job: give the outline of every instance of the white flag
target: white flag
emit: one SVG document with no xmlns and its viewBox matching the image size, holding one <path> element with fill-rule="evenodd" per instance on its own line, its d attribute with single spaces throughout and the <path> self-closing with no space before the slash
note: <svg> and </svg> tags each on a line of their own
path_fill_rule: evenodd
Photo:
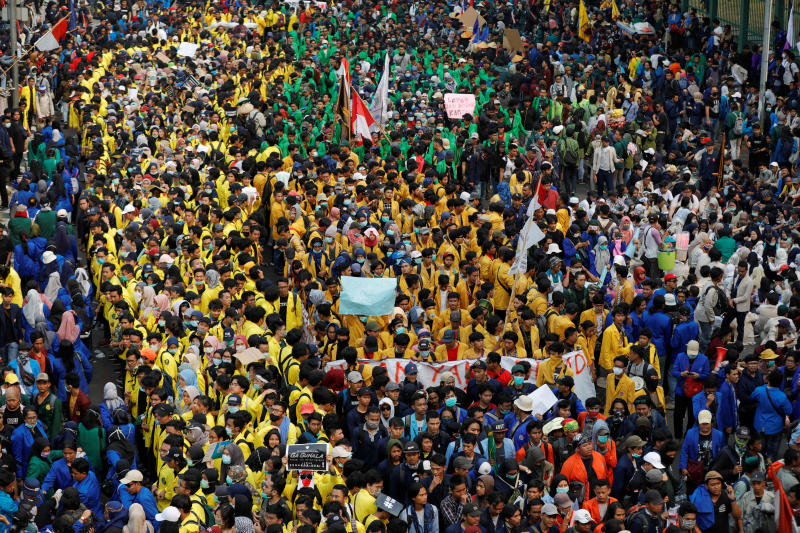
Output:
<svg viewBox="0 0 800 533">
<path fill-rule="evenodd" d="M 794 22 L 794 5 L 792 5 L 788 21 L 787 26 L 786 48 L 794 51 L 796 44 L 796 38 Z"/>
<path fill-rule="evenodd" d="M 389 82 L 389 56 L 388 51 L 386 52 L 383 72 L 375 93 L 369 107 L 370 112 L 375 120 L 373 127 L 375 130 L 382 128 L 388 118 L 387 113 L 389 96 L 388 92 Z"/>
<path fill-rule="evenodd" d="M 543 240 L 545 236 L 531 215 L 527 220 L 520 234 L 517 247 L 517 254 L 513 263 L 509 271 L 511 275 L 524 273 L 527 269 L 527 250 L 532 246 Z"/>
</svg>

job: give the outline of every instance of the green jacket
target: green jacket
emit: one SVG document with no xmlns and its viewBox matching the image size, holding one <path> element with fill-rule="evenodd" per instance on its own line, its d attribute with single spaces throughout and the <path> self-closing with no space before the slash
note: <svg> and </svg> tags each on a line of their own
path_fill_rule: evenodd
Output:
<svg viewBox="0 0 800 533">
<path fill-rule="evenodd" d="M 60 434 L 63 427 L 63 408 L 62 404 L 54 394 L 50 393 L 46 400 L 40 404 L 34 398 L 34 402 L 38 417 L 42 422 L 46 429 L 51 443 L 54 442 L 56 436 Z"/>
<path fill-rule="evenodd" d="M 101 427 L 89 429 L 83 423 L 79 423 L 78 445 L 81 446 L 99 479 L 106 474 L 103 466 L 103 454 L 106 448 L 106 439 L 105 430 Z"/>
</svg>

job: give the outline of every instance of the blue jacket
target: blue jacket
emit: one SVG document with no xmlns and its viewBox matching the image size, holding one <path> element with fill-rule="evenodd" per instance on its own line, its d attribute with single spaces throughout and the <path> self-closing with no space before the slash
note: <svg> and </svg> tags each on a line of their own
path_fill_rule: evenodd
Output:
<svg viewBox="0 0 800 533">
<path fill-rule="evenodd" d="M 670 345 L 674 353 L 684 352 L 687 344 L 690 340 L 695 340 L 699 338 L 699 327 L 696 321 L 691 320 L 678 324 L 674 329 Z"/>
<path fill-rule="evenodd" d="M 710 373 L 710 365 L 707 357 L 702 354 L 698 354 L 694 360 L 690 360 L 684 350 L 677 355 L 673 366 L 672 373 L 676 380 L 676 385 L 675 394 L 682 396 L 688 396 L 684 391 L 684 384 L 687 378 L 681 377 L 681 373 L 687 370 L 698 373 L 700 377 L 697 381 L 702 382 Z"/>
<path fill-rule="evenodd" d="M 627 453 L 620 457 L 614 470 L 613 483 L 611 494 L 612 496 L 620 501 L 623 499 L 626 493 L 626 487 L 636 471 L 637 467 L 634 462 Z"/>
<path fill-rule="evenodd" d="M 767 435 L 773 435 L 781 432 L 784 427 L 784 417 L 790 415 L 792 411 L 791 405 L 785 393 L 781 390 L 763 385 L 756 388 L 753 392 L 751 398 L 757 402 L 757 406 L 755 414 L 754 422 L 756 430 Z"/>
<path fill-rule="evenodd" d="M 154 526 L 157 531 L 160 526 L 160 522 L 156 521 L 155 516 L 159 512 L 156 503 L 155 499 L 149 488 L 142 487 L 136 495 L 131 495 L 125 487 L 119 487 L 119 493 L 121 498 L 121 502 L 125 508 L 129 508 L 134 503 L 139 503 L 143 508 L 146 517 Z"/>
<path fill-rule="evenodd" d="M 100 502 L 100 485 L 94 472 L 89 471 L 86 478 L 83 481 L 79 482 L 74 485 L 78 490 L 80 496 L 80 500 L 87 508 L 95 513 L 97 517 L 104 516 Z"/>
<path fill-rule="evenodd" d="M 647 327 L 651 330 L 653 335 L 651 341 L 655 345 L 659 358 L 665 358 L 668 353 L 668 346 L 671 339 L 672 327 L 671 318 L 662 312 L 652 313 L 645 313 L 643 321 L 643 326 Z"/>
<path fill-rule="evenodd" d="M 688 430 L 684 439 L 680 454 L 679 469 L 686 469 L 689 459 L 697 462 L 699 455 L 699 427 L 696 425 Z M 725 438 L 721 431 L 712 427 L 712 454 L 715 459 L 719 452 L 725 445 Z"/>
<path fill-rule="evenodd" d="M 716 414 L 718 428 L 724 432 L 726 428 L 732 428 L 735 430 L 738 426 L 738 416 L 736 392 L 733 386 L 726 380 L 720 386 L 717 396 L 718 409 Z"/>
<path fill-rule="evenodd" d="M 700 411 L 707 409 L 707 401 L 706 403 L 707 395 L 704 390 L 694 395 L 691 399 L 692 405 L 692 413 L 696 421 Z M 715 398 L 719 406 L 719 392 L 715 392 Z"/>
<path fill-rule="evenodd" d="M 41 421 L 37 421 L 35 428 L 31 429 L 27 428 L 25 424 L 21 425 L 14 430 L 11 436 L 11 445 L 12 453 L 17 463 L 17 477 L 24 480 L 27 469 L 31 449 L 35 439 L 33 432 L 38 433 L 37 437 L 41 437 L 48 439 L 47 433 Z"/>
<path fill-rule="evenodd" d="M 74 482 L 65 459 L 63 458 L 57 460 L 53 463 L 51 468 L 41 485 L 42 493 L 47 493 L 51 488 L 58 489 L 63 489 L 73 485 Z"/>
</svg>

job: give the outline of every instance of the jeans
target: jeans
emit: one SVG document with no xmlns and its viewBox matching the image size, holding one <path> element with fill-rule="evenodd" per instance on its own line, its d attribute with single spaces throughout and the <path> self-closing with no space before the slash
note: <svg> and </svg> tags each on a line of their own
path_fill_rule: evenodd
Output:
<svg viewBox="0 0 800 533">
<path fill-rule="evenodd" d="M 702 322 L 698 321 L 700 332 L 699 345 L 700 343 L 700 351 L 704 352 L 709 343 L 714 323 L 715 322 Z"/>
<path fill-rule="evenodd" d="M 567 193 L 571 195 L 576 193 L 577 189 L 577 181 L 578 167 L 569 166 L 565 165 L 563 168 L 563 182 L 564 188 Z"/>
<path fill-rule="evenodd" d="M 598 170 L 596 174 L 597 174 L 597 190 L 600 197 L 604 196 L 604 188 L 610 191 L 614 189 L 613 175 L 612 171 Z"/>
<path fill-rule="evenodd" d="M 774 460 L 778 459 L 778 454 L 782 438 L 783 432 L 780 432 L 772 435 L 768 435 L 762 432 L 762 437 L 764 448 L 764 452 L 767 457 L 774 461 Z"/>
<path fill-rule="evenodd" d="M 17 356 L 19 347 L 19 343 L 15 342 L 10 342 L 5 345 L 3 352 L 3 360 L 5 364 L 6 364 L 17 359 Z"/>
<path fill-rule="evenodd" d="M 683 424 L 684 416 L 688 418 L 686 428 L 687 430 L 693 426 L 695 422 L 692 407 L 692 401 L 691 397 L 675 394 L 674 423 L 674 427 L 675 435 L 683 435 Z"/>
</svg>

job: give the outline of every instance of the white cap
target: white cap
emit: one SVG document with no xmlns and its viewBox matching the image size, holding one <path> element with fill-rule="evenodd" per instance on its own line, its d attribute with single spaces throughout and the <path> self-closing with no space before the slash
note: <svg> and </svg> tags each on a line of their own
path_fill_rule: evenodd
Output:
<svg viewBox="0 0 800 533">
<path fill-rule="evenodd" d="M 68 213 L 65 208 L 64 210 L 63 208 L 57 211 L 57 217 L 60 218 L 67 218 L 68 214 Z"/>
<path fill-rule="evenodd" d="M 697 418 L 698 424 L 710 424 L 712 421 L 712 415 L 710 411 L 706 409 L 699 411 Z"/>
<path fill-rule="evenodd" d="M 43 253 L 42 258 L 42 262 L 45 264 L 49 264 L 56 260 L 56 254 L 53 252 L 48 250 Z"/>
<path fill-rule="evenodd" d="M 132 204 L 127 204 L 124 208 L 122 212 L 122 214 L 134 213 L 136 209 L 135 208 Z"/>
<path fill-rule="evenodd" d="M 130 470 L 120 481 L 121 484 L 126 485 L 132 482 L 143 482 L 143 476 L 141 472 L 137 470 Z"/>
<path fill-rule="evenodd" d="M 623 256 L 622 255 L 618 255 L 614 257 L 613 265 L 617 265 L 622 266 L 626 266 L 625 260 Z"/>
<path fill-rule="evenodd" d="M 159 262 L 167 263 L 171 264 L 174 263 L 174 260 L 170 255 L 166 254 L 162 254 L 159 259 Z"/>
<path fill-rule="evenodd" d="M 333 459 L 340 458 L 348 458 L 352 455 L 347 449 L 342 446 L 335 446 L 332 450 L 331 455 Z"/>
<path fill-rule="evenodd" d="M 580 509 L 573 512 L 573 517 L 575 521 L 584 524 L 588 524 L 593 522 L 591 515 L 588 510 L 584 509 Z"/>
<path fill-rule="evenodd" d="M 661 461 L 660 454 L 657 452 L 652 451 L 644 455 L 643 461 L 652 465 L 656 468 L 661 470 L 665 468 Z"/>
<path fill-rule="evenodd" d="M 556 254 L 561 253 L 561 250 L 557 243 L 551 243 L 548 248 L 546 254 Z"/>
<path fill-rule="evenodd" d="M 465 191 L 460 194 L 460 198 L 466 202 L 470 202 L 471 198 L 471 196 L 469 192 L 468 192 Z"/>
<path fill-rule="evenodd" d="M 553 128 L 553 133 L 557 135 L 558 135 L 563 131 L 564 127 L 562 125 L 558 125 L 554 127 Z"/>
<path fill-rule="evenodd" d="M 741 98 L 742 95 L 741 94 L 739 91 L 737 91 L 732 94 L 732 98 Z"/>
<path fill-rule="evenodd" d="M 167 506 L 162 512 L 155 515 L 156 521 L 163 522 L 172 522 L 174 523 L 180 521 L 180 511 L 176 507 L 172 506 Z"/>
</svg>

